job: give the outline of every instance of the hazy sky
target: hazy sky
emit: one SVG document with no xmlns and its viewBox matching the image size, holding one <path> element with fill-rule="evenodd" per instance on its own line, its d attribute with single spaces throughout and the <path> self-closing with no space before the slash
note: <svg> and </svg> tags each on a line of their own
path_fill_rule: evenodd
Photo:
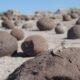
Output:
<svg viewBox="0 0 80 80">
<path fill-rule="evenodd" d="M 22 12 L 23 13 L 28 13 L 33 12 L 39 10 L 51 10 L 51 11 L 55 10 L 59 8 L 70 8 L 68 7 L 72 8 L 76 7 L 80 7 L 80 0 L 0 0 L 0 12 L 3 11 L 10 9 L 14 9 Z"/>
</svg>

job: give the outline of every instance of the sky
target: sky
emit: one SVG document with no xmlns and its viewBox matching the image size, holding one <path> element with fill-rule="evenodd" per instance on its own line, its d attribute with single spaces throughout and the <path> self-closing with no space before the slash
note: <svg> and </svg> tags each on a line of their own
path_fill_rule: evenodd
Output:
<svg viewBox="0 0 80 80">
<path fill-rule="evenodd" d="M 15 10 L 20 11 L 20 12 L 25 14 L 30 13 L 37 11 L 42 11 L 40 10 L 45 11 L 54 11 L 58 9 L 59 9 L 63 8 L 61 9 L 69 8 L 79 8 L 80 6 L 80 0 L 0 0 L 0 12 L 5 11 L 10 9 L 14 9 Z"/>
</svg>

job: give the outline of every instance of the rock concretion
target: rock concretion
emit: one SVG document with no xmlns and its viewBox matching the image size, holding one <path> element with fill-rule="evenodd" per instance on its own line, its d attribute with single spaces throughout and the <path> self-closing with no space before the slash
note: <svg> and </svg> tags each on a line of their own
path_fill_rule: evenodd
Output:
<svg viewBox="0 0 80 80">
<path fill-rule="evenodd" d="M 18 44 L 16 38 L 15 38 L 8 33 L 3 31 L 0 31 L 0 57 L 5 56 L 12 55 L 16 50 L 17 52 Z"/>
<path fill-rule="evenodd" d="M 76 25 L 72 27 L 68 30 L 67 37 L 69 39 L 80 39 L 80 25 Z"/>
<path fill-rule="evenodd" d="M 39 29 L 39 30 L 43 31 L 48 30 L 53 30 L 51 29 L 55 28 L 55 24 L 53 20 L 49 18 L 42 18 L 38 20 L 37 25 Z"/>
<path fill-rule="evenodd" d="M 70 21 L 72 19 L 70 15 L 68 14 L 64 15 L 63 16 L 63 21 Z"/>
<path fill-rule="evenodd" d="M 18 40 L 22 40 L 24 38 L 24 34 L 22 29 L 17 28 L 13 28 L 15 29 L 12 29 L 11 34 L 13 36 Z"/>
<path fill-rule="evenodd" d="M 55 30 L 56 34 L 61 34 L 65 33 L 65 29 L 64 26 L 60 25 L 62 24 L 57 24 L 57 27 L 56 25 Z"/>
<path fill-rule="evenodd" d="M 27 37 L 22 44 L 22 49 L 25 53 L 27 56 L 32 56 L 41 55 L 41 53 L 47 51 L 48 49 L 48 44 L 44 37 L 43 37 L 39 35 L 33 35 L 28 37 Z"/>
</svg>

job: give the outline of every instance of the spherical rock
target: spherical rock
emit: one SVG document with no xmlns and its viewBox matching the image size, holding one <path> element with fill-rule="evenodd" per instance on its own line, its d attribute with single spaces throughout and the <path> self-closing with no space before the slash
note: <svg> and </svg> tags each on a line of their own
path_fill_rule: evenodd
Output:
<svg viewBox="0 0 80 80">
<path fill-rule="evenodd" d="M 80 37 L 80 25 L 76 25 L 72 27 L 68 30 L 67 37 L 69 39 L 79 39 Z"/>
<path fill-rule="evenodd" d="M 8 33 L 3 31 L 0 31 L 0 57 L 4 56 L 11 55 L 16 51 L 17 51 L 18 44 L 16 38 L 15 38 Z"/>
<path fill-rule="evenodd" d="M 33 21 L 29 21 L 23 25 L 22 28 L 26 29 L 34 27 L 33 26 Z"/>
<path fill-rule="evenodd" d="M 80 15 L 80 9 L 74 8 L 72 9 L 71 10 L 72 13 L 78 13 L 76 14 Z"/>
<path fill-rule="evenodd" d="M 39 29 L 40 30 L 44 31 L 47 30 L 51 30 L 55 27 L 55 23 L 54 23 L 53 19 L 47 18 L 42 18 L 37 21 L 37 25 Z"/>
<path fill-rule="evenodd" d="M 24 38 L 24 34 L 22 30 L 23 29 L 15 28 L 13 30 L 12 28 L 11 35 L 13 36 L 18 40 L 22 40 Z"/>
<path fill-rule="evenodd" d="M 8 80 L 80 80 L 80 70 L 79 72 L 80 64 L 80 49 L 74 48 L 70 48 L 72 49 L 67 49 L 61 50 L 61 53 L 60 50 L 58 54 L 51 53 L 53 52 L 47 53 L 47 52 L 43 55 L 36 57 L 35 58 L 25 62 L 19 67 L 10 75 L 9 76 L 7 79 Z"/>
<path fill-rule="evenodd" d="M 70 21 L 72 19 L 70 15 L 66 14 L 67 15 L 63 15 L 63 21 Z"/>
<path fill-rule="evenodd" d="M 48 43 L 47 42 L 42 36 L 38 35 L 33 35 L 29 37 L 25 39 L 26 40 L 22 43 L 22 47 L 21 45 L 23 51 L 25 52 L 27 56 L 34 56 L 39 55 L 43 52 L 48 50 Z"/>
<path fill-rule="evenodd" d="M 79 15 L 76 13 L 72 13 L 69 15 L 73 18 L 72 19 L 78 18 Z"/>
<path fill-rule="evenodd" d="M 58 34 L 62 34 L 65 33 L 65 28 L 60 24 L 58 24 L 55 28 L 55 32 Z"/>
<path fill-rule="evenodd" d="M 6 18 L 4 18 L 2 24 L 2 26 L 8 29 L 13 29 L 15 26 L 11 21 Z"/>
</svg>

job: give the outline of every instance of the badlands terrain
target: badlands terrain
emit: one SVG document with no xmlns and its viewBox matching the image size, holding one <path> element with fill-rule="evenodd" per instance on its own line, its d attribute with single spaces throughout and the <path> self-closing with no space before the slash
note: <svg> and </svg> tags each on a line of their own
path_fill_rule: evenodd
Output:
<svg viewBox="0 0 80 80">
<path fill-rule="evenodd" d="M 40 74 L 39 73 L 39 77 L 37 79 L 36 77 L 33 79 L 33 75 L 30 79 L 31 74 L 30 76 L 26 76 L 30 74 L 28 74 L 28 70 L 25 70 L 26 67 L 25 66 L 28 65 L 28 68 L 34 66 L 35 66 L 34 63 L 35 65 L 36 63 L 36 70 L 37 68 L 37 63 L 39 68 L 39 66 L 38 62 L 42 60 L 43 59 L 43 65 L 47 62 L 43 57 L 43 56 L 46 57 L 46 60 L 50 61 L 49 60 L 50 57 L 51 61 L 54 61 L 54 63 L 58 63 L 63 64 L 61 66 L 66 63 L 67 60 L 65 60 L 67 53 L 70 53 L 72 54 L 67 56 L 69 56 L 73 55 L 72 53 L 76 53 L 74 56 L 77 54 L 79 56 L 80 50 L 79 52 L 80 44 L 80 9 L 76 9 L 75 7 L 74 9 L 70 8 L 72 9 L 60 10 L 60 9 L 54 12 L 48 11 L 40 11 L 34 12 L 34 13 L 30 15 L 26 15 L 22 14 L 19 12 L 12 10 L 10 10 L 3 12 L 0 13 L 0 31 L 3 31 L 0 35 L 5 33 L 6 32 L 10 35 L 12 35 L 16 40 L 18 44 L 17 52 L 15 52 L 13 55 L 11 52 L 12 56 L 8 54 L 6 50 L 2 52 L 5 52 L 4 55 L 2 54 L 1 49 L 3 48 L 0 44 L 0 55 L 1 53 L 0 62 L 0 80 L 75 80 L 80 80 L 80 69 L 78 71 L 73 68 L 76 63 L 73 66 L 74 60 L 71 62 L 73 62 L 72 65 L 67 66 L 73 70 L 73 71 L 74 72 L 70 73 L 66 71 L 63 70 L 69 70 L 66 68 L 62 69 L 59 64 L 52 68 L 52 64 L 48 67 L 51 67 L 51 70 L 53 70 L 53 72 L 50 74 L 47 74 L 50 77 L 50 75 L 52 76 L 51 77 L 56 76 L 58 73 L 60 76 L 60 71 L 62 75 L 61 75 L 62 77 L 64 73 L 65 78 L 53 78 L 49 78 L 47 77 L 44 79 L 42 76 L 43 72 Z M 26 38 L 33 36 L 34 38 L 34 35 L 40 36 L 42 40 L 42 38 L 45 40 L 43 40 L 39 42 L 39 38 L 34 39 L 33 43 L 34 47 L 35 47 L 36 43 L 38 48 L 40 49 L 36 48 L 35 49 L 34 54 L 40 54 L 41 55 L 35 55 L 34 57 L 32 52 L 29 56 L 29 53 L 27 54 L 26 50 L 23 48 L 27 46 L 23 44 L 24 45 L 22 48 L 22 43 L 26 40 L 27 42 Z M 23 65 L 24 71 L 21 72 L 20 75 L 18 75 L 19 73 L 17 69 L 17 72 L 14 72 L 16 68 L 20 67 L 24 62 L 24 66 Z M 55 55 L 60 53 L 59 57 L 60 56 L 65 58 L 62 60 L 57 58 L 57 60 L 54 56 L 55 61 L 52 58 L 51 54 L 48 53 L 53 53 L 53 55 Z M 68 48 L 73 48 L 69 51 L 70 50 L 64 50 L 65 55 L 60 52 L 58 53 L 59 52 L 56 51 L 65 49 Z M 18 32 L 17 30 L 12 32 L 13 29 L 17 29 L 22 30 Z M 0 38 L 0 42 L 2 38 L 3 40 L 8 38 L 4 38 L 4 36 L 3 36 L 1 37 Z M 6 44 L 4 46 L 8 43 L 8 40 L 7 40 L 2 44 Z M 11 39 L 9 44 L 12 44 Z M 29 60 L 30 60 L 30 63 L 26 62 Z M 42 41 L 46 40 L 46 43 Z M 27 75 L 23 77 L 26 73 L 27 73 Z M 39 51 L 39 53 L 38 52 L 38 50 L 41 50 L 43 51 Z M 66 64 L 70 64 L 69 62 Z M 34 70 L 34 74 L 36 74 L 35 72 Z M 73 29 L 71 28 L 76 27 Z M 47 72 L 49 73 L 52 71 Z M 16 43 L 15 46 L 17 46 Z M 73 58 L 77 59 L 75 57 Z M 64 72 L 61 72 L 62 70 Z M 32 64 L 33 62 L 33 65 L 30 64 Z M 21 76 L 19 77 L 16 76 Z M 71 78 L 66 78 L 69 77 Z M 16 50 L 16 48 L 14 49 Z M 58 61 L 60 60 L 60 62 Z M 80 68 L 80 66 L 78 67 Z M 58 70 L 56 69 L 60 69 Z M 44 71 L 46 70 L 42 70 Z M 71 74 L 73 73 L 73 75 Z M 0 43 L 1 45 L 1 42 Z M 11 49 L 12 51 L 12 48 Z M 54 75 L 53 73 L 54 72 Z M 69 76 L 70 75 L 72 76 Z M 15 77 L 12 77 L 13 76 Z M 22 76 L 22 79 L 21 77 Z M 61 69 L 61 71 L 60 70 Z"/>
</svg>

